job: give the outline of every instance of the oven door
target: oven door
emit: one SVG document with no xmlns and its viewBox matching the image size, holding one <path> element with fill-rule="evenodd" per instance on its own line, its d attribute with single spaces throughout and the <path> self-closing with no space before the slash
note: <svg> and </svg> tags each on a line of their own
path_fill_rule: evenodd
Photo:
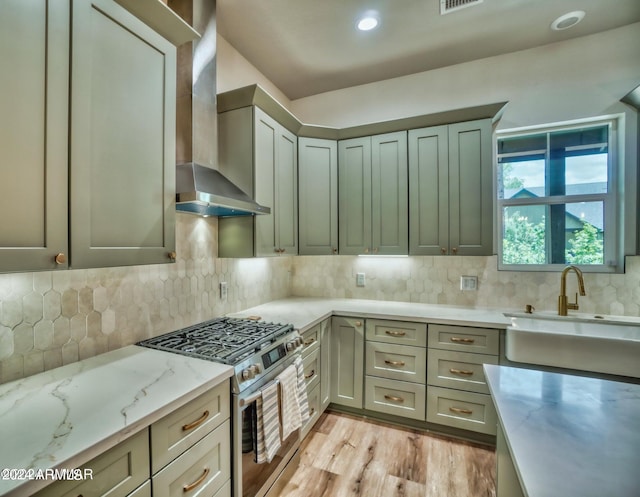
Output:
<svg viewBox="0 0 640 497">
<path fill-rule="evenodd" d="M 273 379 L 275 375 L 257 385 L 248 392 L 233 395 L 233 447 L 234 497 L 263 497 L 277 494 L 282 484 L 286 482 L 299 464 L 300 430 L 296 430 L 283 441 L 280 448 L 270 463 L 256 464 L 252 445 L 253 436 L 251 423 L 245 418 L 250 418 L 249 406 L 255 407 L 255 400 L 245 403 L 245 399 L 251 399 L 262 385 Z M 286 364 L 277 370 L 284 370 Z M 243 439 L 245 448 L 243 453 Z M 287 361 L 290 365 L 293 361 Z"/>
</svg>

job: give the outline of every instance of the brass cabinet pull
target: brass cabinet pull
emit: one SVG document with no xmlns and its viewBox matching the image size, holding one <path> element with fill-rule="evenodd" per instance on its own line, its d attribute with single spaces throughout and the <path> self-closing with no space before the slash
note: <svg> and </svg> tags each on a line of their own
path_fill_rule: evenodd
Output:
<svg viewBox="0 0 640 497">
<path fill-rule="evenodd" d="M 364 251 L 364 253 L 369 253 L 369 248 L 365 248 Z"/>
<path fill-rule="evenodd" d="M 333 254 L 337 254 L 338 253 L 338 249 L 337 248 L 333 248 L 332 250 Z"/>
<path fill-rule="evenodd" d="M 309 374 L 304 376 L 305 379 L 308 379 L 314 376 L 315 374 L 315 370 L 312 370 Z"/>
<path fill-rule="evenodd" d="M 442 247 L 441 248 L 441 254 L 444 255 L 446 254 L 446 248 Z"/>
<path fill-rule="evenodd" d="M 316 341 L 315 338 L 312 338 L 305 341 L 303 345 L 306 346 L 313 344 Z"/>
<path fill-rule="evenodd" d="M 183 488 L 183 492 L 188 492 L 194 489 L 203 483 L 205 479 L 206 479 L 210 472 L 210 468 L 205 468 L 203 473 L 197 480 L 190 484 L 184 485 Z"/>
<path fill-rule="evenodd" d="M 373 253 L 376 254 L 378 253 L 378 249 L 377 247 L 373 249 Z"/>
<path fill-rule="evenodd" d="M 172 261 L 175 261 L 177 257 L 177 253 L 174 251 L 172 251 L 167 254 L 169 259 Z"/>
<path fill-rule="evenodd" d="M 362 322 L 360 321 L 355 321 L 355 326 L 358 327 L 362 325 Z"/>
<path fill-rule="evenodd" d="M 452 412 L 456 413 L 469 414 L 473 414 L 473 411 L 471 410 L 454 407 L 449 407 L 449 410 Z"/>
<path fill-rule="evenodd" d="M 406 334 L 406 332 L 402 331 L 390 330 L 386 330 L 385 333 L 391 336 L 399 337 L 401 336 L 405 336 Z"/>
<path fill-rule="evenodd" d="M 385 399 L 397 402 L 404 402 L 404 399 L 400 397 L 389 395 L 384 395 L 384 397 Z"/>
<path fill-rule="evenodd" d="M 475 339 L 469 338 L 451 337 L 450 340 L 451 342 L 462 343 L 474 343 L 475 341 Z"/>
<path fill-rule="evenodd" d="M 456 369 L 451 367 L 449 371 L 454 374 L 469 375 L 473 375 L 474 373 L 473 371 Z"/>
<path fill-rule="evenodd" d="M 315 413 L 315 408 L 311 408 L 310 411 L 310 416 L 313 416 Z"/>
<path fill-rule="evenodd" d="M 209 416 L 209 411 L 205 410 L 202 416 L 198 419 L 190 423 L 183 425 L 182 428 L 183 431 L 188 431 L 198 426 L 204 422 Z"/>
<path fill-rule="evenodd" d="M 54 259 L 56 264 L 61 265 L 66 263 L 66 255 L 63 253 L 58 253 L 55 257 Z"/>
<path fill-rule="evenodd" d="M 401 361 L 397 361 L 385 360 L 384 362 L 389 365 L 400 366 L 405 366 L 405 362 Z"/>
<path fill-rule="evenodd" d="M 453 255 L 457 255 L 457 251 L 458 251 L 457 247 L 453 247 L 455 248 L 452 248 L 452 251 Z"/>
</svg>

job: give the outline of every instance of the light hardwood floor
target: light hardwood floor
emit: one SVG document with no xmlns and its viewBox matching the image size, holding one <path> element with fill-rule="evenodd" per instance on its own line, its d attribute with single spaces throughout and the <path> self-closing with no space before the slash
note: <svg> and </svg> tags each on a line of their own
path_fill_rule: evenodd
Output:
<svg viewBox="0 0 640 497">
<path fill-rule="evenodd" d="M 401 428 L 335 412 L 326 412 L 302 443 L 300 466 L 278 497 L 463 497 L 495 497 L 495 452 L 489 448 L 408 429 Z"/>
</svg>

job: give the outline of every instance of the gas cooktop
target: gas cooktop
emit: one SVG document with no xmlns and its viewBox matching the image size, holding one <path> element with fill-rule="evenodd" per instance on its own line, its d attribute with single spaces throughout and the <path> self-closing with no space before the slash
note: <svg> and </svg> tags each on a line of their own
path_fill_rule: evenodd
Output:
<svg viewBox="0 0 640 497">
<path fill-rule="evenodd" d="M 268 323 L 255 320 L 221 317 L 149 339 L 138 342 L 140 346 L 181 354 L 231 365 L 235 365 L 250 357 L 293 331 L 293 326 L 289 324 Z"/>
</svg>

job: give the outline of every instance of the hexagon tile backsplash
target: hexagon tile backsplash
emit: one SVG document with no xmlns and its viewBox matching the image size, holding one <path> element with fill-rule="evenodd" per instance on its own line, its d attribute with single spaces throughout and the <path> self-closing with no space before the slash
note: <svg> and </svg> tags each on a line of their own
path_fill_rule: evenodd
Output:
<svg viewBox="0 0 640 497">
<path fill-rule="evenodd" d="M 524 304 L 533 304 L 538 311 L 555 309 L 559 287 L 559 274 L 497 271 L 496 257 L 448 257 L 363 258 L 348 256 L 309 256 L 244 259 L 217 259 L 217 219 L 178 214 L 176 227 L 178 260 L 175 264 L 8 274 L 0 274 L 0 384 L 86 358 L 201 321 L 288 296 L 343 297 L 501 308 L 524 308 Z M 626 274 L 585 274 L 587 297 L 580 297 L 580 312 L 640 316 L 640 256 L 626 258 Z M 459 281 L 461 275 L 478 276 L 478 291 L 461 291 Z M 356 287 L 355 281 L 357 272 L 366 273 L 366 287 Z M 220 300 L 219 282 L 228 283 L 228 298 Z M 567 292 L 575 292 L 575 282 L 570 277 Z"/>
</svg>

